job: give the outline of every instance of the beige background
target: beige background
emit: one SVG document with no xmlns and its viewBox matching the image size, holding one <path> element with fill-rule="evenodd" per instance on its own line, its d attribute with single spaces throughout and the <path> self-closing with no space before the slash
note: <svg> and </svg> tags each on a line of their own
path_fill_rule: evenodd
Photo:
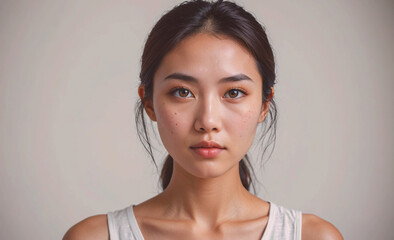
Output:
<svg viewBox="0 0 394 240">
<path fill-rule="evenodd" d="M 0 239 L 60 239 L 70 226 L 89 216 L 118 209 L 141 202 L 157 193 L 157 174 L 136 136 L 133 110 L 136 99 L 140 54 L 148 33 L 161 14 L 181 1 L 96 1 L 91 0 L 77 1 L 25 1 L 1 0 L 0 8 Z M 313 0 L 261 1 L 236 1 L 255 14 L 266 26 L 277 57 L 278 83 L 276 87 L 276 97 L 279 108 L 278 136 L 275 151 L 263 170 L 258 170 L 262 184 L 258 196 L 284 206 L 314 213 L 334 223 L 347 239 L 394 239 L 394 209 L 391 205 L 394 201 L 394 127 L 394 67 L 394 1 L 377 0 L 317 1 Z"/>
</svg>

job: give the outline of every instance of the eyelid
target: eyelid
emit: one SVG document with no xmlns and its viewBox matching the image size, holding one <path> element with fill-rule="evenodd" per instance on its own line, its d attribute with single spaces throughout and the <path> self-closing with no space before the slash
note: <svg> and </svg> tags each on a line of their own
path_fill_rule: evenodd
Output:
<svg viewBox="0 0 394 240">
<path fill-rule="evenodd" d="M 234 88 L 230 88 L 230 89 L 226 91 L 225 96 L 229 91 L 234 90 L 236 90 L 242 93 L 243 95 L 244 96 L 233 98 L 228 98 L 231 99 L 238 99 L 243 97 L 249 94 L 247 92 L 245 89 L 237 87 Z"/>
<path fill-rule="evenodd" d="M 170 91 L 170 95 L 171 95 L 175 96 L 175 93 L 180 90 L 183 89 L 184 89 L 188 90 L 191 95 L 193 95 L 194 98 L 194 95 L 191 90 L 186 87 L 180 86 L 178 86 L 173 88 Z M 183 99 L 188 98 L 190 97 L 186 97 L 176 96 L 178 98 L 182 98 Z"/>
<path fill-rule="evenodd" d="M 243 97 L 249 94 L 247 92 L 245 89 L 238 87 L 234 87 L 229 89 L 225 92 L 225 96 L 229 91 L 234 90 L 241 92 L 243 95 L 239 97 L 233 98 L 228 98 L 231 99 L 238 99 Z M 191 90 L 186 87 L 182 86 L 179 86 L 172 88 L 169 93 L 174 96 L 176 92 L 182 89 L 184 89 L 188 90 L 190 94 L 194 96 L 194 95 Z M 186 97 L 176 96 L 176 97 L 185 99 L 190 97 Z"/>
</svg>

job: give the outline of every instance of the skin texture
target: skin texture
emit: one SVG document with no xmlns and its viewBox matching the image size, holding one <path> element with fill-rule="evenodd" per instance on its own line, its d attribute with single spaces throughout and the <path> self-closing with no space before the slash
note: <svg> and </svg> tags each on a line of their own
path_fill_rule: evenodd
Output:
<svg viewBox="0 0 394 240">
<path fill-rule="evenodd" d="M 178 46 L 165 57 L 154 78 L 154 86 L 153 109 L 147 109 L 151 118 L 157 121 L 158 129 L 164 145 L 175 161 L 180 171 L 198 178 L 207 180 L 221 176 L 231 169 L 235 167 L 245 154 L 252 143 L 256 130 L 257 124 L 263 120 L 267 112 L 262 110 L 262 81 L 253 57 L 241 46 L 228 39 L 219 39 L 211 35 L 201 34 L 182 41 Z M 196 155 L 189 147 L 203 140 L 212 140 L 227 148 L 217 159 L 203 160 Z M 196 78 L 198 83 L 191 83 L 173 78 L 163 80 L 172 73 L 182 73 Z M 244 80 L 237 82 L 220 83 L 220 79 L 241 73 L 247 75 L 252 80 Z M 192 92 L 182 99 L 178 94 L 170 94 L 171 89 L 181 86 Z M 240 88 L 246 91 L 247 95 L 239 92 L 238 96 L 232 92 L 237 98 L 229 98 L 227 91 L 234 88 Z"/>
<path fill-rule="evenodd" d="M 199 33 L 183 40 L 165 56 L 154 77 L 153 100 L 145 103 L 145 109 L 151 120 L 156 121 L 162 142 L 174 160 L 174 172 L 168 187 L 160 194 L 134 207 L 136 218 L 145 239 L 261 239 L 268 220 L 269 203 L 248 192 L 242 185 L 239 174 L 238 163 L 247 152 L 253 141 L 257 127 L 266 117 L 269 107 L 269 102 L 262 102 L 262 79 L 257 69 L 254 57 L 241 45 L 229 37 L 204 33 Z M 97 215 L 84 220 L 72 227 L 66 234 L 64 239 L 108 239 L 106 215 Z M 303 214 L 302 239 L 343 239 L 338 230 L 329 223 L 312 214 Z M 209 159 L 203 158 L 189 147 L 204 140 L 217 142 L 225 148 L 217 157 Z M 223 81 L 223 79 L 239 74 L 247 75 L 250 80 L 230 81 Z M 179 73 L 194 78 L 193 82 L 180 79 Z M 142 85 L 139 89 L 140 98 L 144 96 L 145 90 Z"/>
</svg>

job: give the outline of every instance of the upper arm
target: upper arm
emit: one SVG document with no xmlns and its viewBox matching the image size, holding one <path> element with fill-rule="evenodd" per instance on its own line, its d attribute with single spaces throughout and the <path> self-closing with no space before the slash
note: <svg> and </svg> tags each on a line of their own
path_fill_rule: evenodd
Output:
<svg viewBox="0 0 394 240">
<path fill-rule="evenodd" d="M 317 239 L 322 240 L 343 240 L 343 237 L 336 227 L 330 223 L 322 219 L 315 215 L 311 214 L 303 214 L 302 219 L 302 239 L 305 240 L 313 240 Z"/>
<path fill-rule="evenodd" d="M 92 216 L 85 219 L 79 222 L 70 228 L 64 235 L 63 240 L 97 240 L 109 240 L 109 233 L 107 219 L 107 215 L 95 215 L 97 216 Z"/>
</svg>

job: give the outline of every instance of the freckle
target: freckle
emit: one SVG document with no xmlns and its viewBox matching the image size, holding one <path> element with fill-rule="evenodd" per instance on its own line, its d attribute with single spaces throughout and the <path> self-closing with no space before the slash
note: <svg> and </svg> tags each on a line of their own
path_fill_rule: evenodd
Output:
<svg viewBox="0 0 394 240">
<path fill-rule="evenodd" d="M 176 126 L 178 126 L 178 123 L 176 123 Z"/>
</svg>

